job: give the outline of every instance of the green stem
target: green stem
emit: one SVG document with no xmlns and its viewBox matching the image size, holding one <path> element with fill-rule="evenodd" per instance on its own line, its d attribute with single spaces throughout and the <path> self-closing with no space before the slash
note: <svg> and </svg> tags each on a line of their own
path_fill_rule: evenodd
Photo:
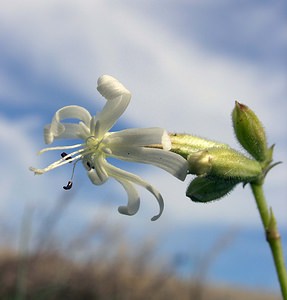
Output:
<svg viewBox="0 0 287 300">
<path fill-rule="evenodd" d="M 287 274 L 284 259 L 283 249 L 279 232 L 277 226 L 275 217 L 273 214 L 272 210 L 269 211 L 267 203 L 264 195 L 262 183 L 251 183 L 252 192 L 255 198 L 260 215 L 264 228 L 266 234 L 266 238 L 271 250 L 279 282 L 281 289 L 282 295 L 284 300 L 287 300 Z"/>
<path fill-rule="evenodd" d="M 262 184 L 252 183 L 251 186 L 253 194 L 256 200 L 256 202 L 260 215 L 263 225 L 265 230 L 267 230 L 269 223 L 269 217 L 270 219 L 269 213 L 269 209 L 266 201 L 265 198 L 262 186 Z"/>
</svg>

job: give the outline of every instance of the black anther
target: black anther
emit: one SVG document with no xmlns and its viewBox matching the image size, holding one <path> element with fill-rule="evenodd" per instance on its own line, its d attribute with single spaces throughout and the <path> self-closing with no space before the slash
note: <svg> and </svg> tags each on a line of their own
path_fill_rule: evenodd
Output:
<svg viewBox="0 0 287 300">
<path fill-rule="evenodd" d="M 62 187 L 64 188 L 62 189 L 69 190 L 72 188 L 73 182 L 72 181 L 68 181 L 67 185 Z"/>
<path fill-rule="evenodd" d="M 70 160 L 71 158 L 71 156 L 67 156 L 69 155 L 65 152 L 62 152 L 61 155 L 62 158 L 65 158 L 65 160 Z"/>
<path fill-rule="evenodd" d="M 91 164 L 88 160 L 86 163 L 86 164 L 89 169 L 94 169 L 94 166 L 92 165 Z"/>
</svg>

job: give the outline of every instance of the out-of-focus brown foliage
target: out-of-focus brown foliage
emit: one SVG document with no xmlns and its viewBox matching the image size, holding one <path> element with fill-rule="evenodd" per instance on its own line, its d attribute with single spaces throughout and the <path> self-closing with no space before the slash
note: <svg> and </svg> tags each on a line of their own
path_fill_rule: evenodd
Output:
<svg viewBox="0 0 287 300">
<path fill-rule="evenodd" d="M 165 300 L 243 300 L 277 300 L 281 298 L 264 293 L 249 292 L 228 288 L 213 287 L 207 284 L 205 278 L 210 266 L 217 256 L 230 241 L 233 234 L 228 233 L 216 242 L 207 254 L 199 260 L 197 274 L 191 274 L 193 280 L 179 278 L 172 270 L 168 263 L 156 251 L 157 243 L 148 240 L 131 245 L 125 236 L 125 230 L 116 224 L 109 224 L 105 215 L 99 215 L 94 222 L 71 239 L 61 237 L 55 229 L 57 223 L 61 218 L 68 202 L 64 199 L 43 221 L 43 225 L 35 236 L 32 235 L 32 214 L 29 210 L 24 216 L 20 236 L 20 251 L 13 250 L 12 247 L 0 248 L 0 300 L 61 300 L 65 299 L 76 300 Z"/>
<path fill-rule="evenodd" d="M 103 300 L 118 299 L 130 300 L 153 299 L 165 299 L 225 300 L 236 300 L 243 299 L 262 300 L 281 299 L 271 295 L 244 292 L 239 290 L 211 287 L 204 284 L 200 286 L 203 290 L 199 299 L 195 298 L 194 292 L 198 287 L 190 282 L 176 278 L 172 273 L 158 266 L 154 266 L 149 263 L 149 255 L 145 257 L 145 250 L 132 258 L 123 247 L 113 259 L 95 259 L 83 262 L 79 262 L 65 257 L 59 253 L 46 251 L 39 254 L 24 256 L 17 256 L 6 251 L 0 254 L 0 299 L 52 299 L 90 300 L 97 299 Z"/>
</svg>

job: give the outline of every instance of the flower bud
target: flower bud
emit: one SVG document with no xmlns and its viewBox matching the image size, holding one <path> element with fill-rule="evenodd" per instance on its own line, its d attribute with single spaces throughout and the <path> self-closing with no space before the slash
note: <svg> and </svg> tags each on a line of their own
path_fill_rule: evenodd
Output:
<svg viewBox="0 0 287 300">
<path fill-rule="evenodd" d="M 241 145 L 257 160 L 262 162 L 268 160 L 270 155 L 268 150 L 266 137 L 264 129 L 260 121 L 254 112 L 245 105 L 241 104 L 236 101 L 235 103 L 235 107 L 232 113 L 232 117 L 234 130 L 237 138 Z"/>
<path fill-rule="evenodd" d="M 207 175 L 217 177 L 223 179 L 232 180 L 238 182 L 250 182 L 258 178 L 262 173 L 262 168 L 259 162 L 255 160 L 248 158 L 242 154 L 230 148 L 210 148 L 205 150 L 197 152 L 188 156 L 189 170 L 190 174 L 201 175 Z"/>
<path fill-rule="evenodd" d="M 217 178 L 209 177 L 205 176 L 203 177 L 199 176 L 192 180 L 186 191 L 186 196 L 190 198 L 193 202 L 207 202 L 218 199 L 226 195 L 234 188 L 237 183 L 230 180 L 225 180 Z"/>
</svg>

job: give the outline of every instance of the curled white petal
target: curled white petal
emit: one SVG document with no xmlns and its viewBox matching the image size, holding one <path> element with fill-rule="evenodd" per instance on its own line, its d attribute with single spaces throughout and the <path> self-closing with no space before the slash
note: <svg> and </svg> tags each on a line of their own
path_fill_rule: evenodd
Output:
<svg viewBox="0 0 287 300">
<path fill-rule="evenodd" d="M 98 80 L 97 84 L 98 84 L 97 88 L 101 95 L 107 99 L 108 100 L 112 100 L 118 97 L 124 95 L 128 95 L 130 98 L 131 94 L 130 91 L 125 88 L 117 79 L 109 75 L 102 75 Z"/>
<path fill-rule="evenodd" d="M 134 174 L 127 172 L 112 165 L 106 162 L 105 165 L 105 169 L 110 177 L 112 177 L 116 179 L 117 180 L 125 180 L 131 182 L 132 182 L 143 187 L 153 194 L 158 202 L 159 206 L 159 214 L 155 216 L 150 220 L 154 221 L 157 220 L 161 215 L 163 211 L 164 205 L 163 199 L 161 195 L 155 188 L 138 176 Z"/>
<path fill-rule="evenodd" d="M 117 180 L 124 188 L 128 195 L 128 202 L 126 206 L 120 206 L 118 209 L 119 213 L 127 215 L 133 215 L 137 213 L 139 209 L 140 205 L 140 199 L 138 194 L 136 190 L 133 185 L 129 181 L 117 178 Z"/>
<path fill-rule="evenodd" d="M 46 126 L 44 129 L 44 140 L 46 144 L 51 144 L 54 140 L 54 135 L 51 133 L 50 128 L 51 127 Z"/>
<path fill-rule="evenodd" d="M 109 131 L 118 119 L 123 113 L 126 109 L 130 101 L 131 97 L 131 93 L 116 79 L 111 76 L 107 75 L 102 75 L 98 80 L 98 85 L 97 90 L 108 100 L 101 112 L 94 117 L 93 124 L 97 124 L 101 126 L 97 129 L 99 137 L 102 137 L 105 133 Z M 91 131 L 94 132 L 93 128 L 91 128 Z"/>
<path fill-rule="evenodd" d="M 91 169 L 87 171 L 87 174 L 92 183 L 96 185 L 100 185 L 106 182 L 108 178 L 108 175 L 107 177 L 99 176 L 99 174 L 96 169 Z"/>
<path fill-rule="evenodd" d="M 107 134 L 103 142 L 109 144 L 113 148 L 124 145 L 139 146 L 145 146 L 157 144 L 162 145 L 162 141 L 166 139 L 166 132 L 163 128 L 133 128 Z"/>
<path fill-rule="evenodd" d="M 132 161 L 141 163 L 150 164 L 159 167 L 168 172 L 179 179 L 183 181 L 186 177 L 188 168 L 188 162 L 184 158 L 179 155 L 172 152 L 166 151 L 159 149 L 139 147 L 123 146 L 110 147 L 112 152 L 111 156 L 123 160 L 128 161 Z"/>
<path fill-rule="evenodd" d="M 56 136 L 53 137 L 56 139 L 86 139 L 89 135 L 89 128 L 82 122 L 78 123 L 80 124 L 68 123 L 62 124 L 64 127 L 64 129 L 62 133 Z M 50 132 L 49 128 L 44 128 L 44 137 L 47 144 L 51 144 L 47 142 L 50 136 Z M 48 134 L 48 138 L 47 136 Z"/>
<path fill-rule="evenodd" d="M 91 118 L 89 111 L 84 108 L 80 106 L 74 105 L 70 105 L 72 106 L 66 106 L 60 109 L 56 112 L 54 117 L 57 121 L 61 121 L 67 119 L 76 119 L 82 121 L 88 126 L 89 126 Z"/>
<path fill-rule="evenodd" d="M 91 116 L 89 112 L 84 108 L 80 106 L 73 105 L 71 106 L 67 106 L 60 109 L 56 112 L 52 120 L 52 123 L 46 126 L 44 130 L 44 138 L 46 143 L 49 144 L 53 142 L 54 138 L 57 138 L 61 136 L 65 131 L 65 123 L 61 123 L 62 120 L 69 119 L 76 119 L 83 122 L 85 125 L 89 127 L 90 125 Z"/>
<path fill-rule="evenodd" d="M 105 164 L 105 160 L 102 155 L 100 156 L 96 156 L 96 157 L 92 154 L 87 154 L 89 155 L 85 155 L 82 159 L 82 162 L 84 166 L 88 172 L 88 175 L 92 182 L 96 185 L 100 185 L 107 181 L 107 180 L 109 176 L 106 171 L 104 166 Z"/>
<path fill-rule="evenodd" d="M 95 170 L 98 175 L 98 176 L 104 183 L 108 178 L 109 176 L 106 170 L 105 169 L 105 160 L 102 155 L 96 159 L 93 160 Z"/>
<path fill-rule="evenodd" d="M 100 134 L 100 130 L 101 124 L 100 126 L 100 122 L 95 116 L 93 117 L 92 118 L 90 124 L 90 134 L 96 137 L 101 138 Z"/>
<path fill-rule="evenodd" d="M 105 133 L 109 131 L 126 109 L 129 103 L 130 99 L 131 98 L 126 95 L 120 95 L 112 101 L 107 101 L 101 112 L 97 114 L 94 118 L 94 124 L 98 124 L 96 123 L 99 122 L 98 135 L 100 137 L 104 136 Z"/>
<path fill-rule="evenodd" d="M 46 144 L 51 144 L 54 140 L 54 138 L 59 136 L 63 133 L 65 129 L 63 124 L 54 122 L 53 127 L 52 124 L 46 125 L 44 128 L 44 140 Z"/>
</svg>

